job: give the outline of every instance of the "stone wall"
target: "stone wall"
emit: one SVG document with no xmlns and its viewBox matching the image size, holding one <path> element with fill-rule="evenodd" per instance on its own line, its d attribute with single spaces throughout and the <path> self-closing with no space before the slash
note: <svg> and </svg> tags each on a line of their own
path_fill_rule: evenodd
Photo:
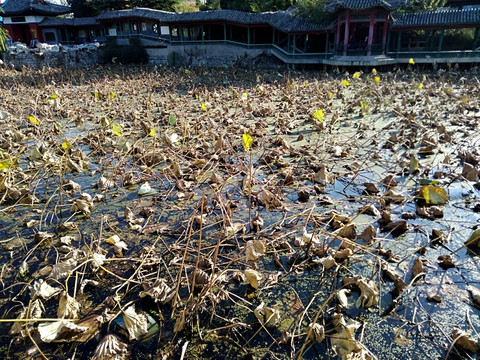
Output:
<svg viewBox="0 0 480 360">
<path fill-rule="evenodd" d="M 36 69 L 41 69 L 45 67 L 64 67 L 71 68 L 87 66 L 98 64 L 100 60 L 99 52 L 100 44 L 85 44 L 73 46 L 51 45 L 38 43 L 35 48 L 28 48 L 24 43 L 14 43 L 7 52 L 3 54 L 3 59 L 6 65 L 19 69 L 26 67 Z"/>
<path fill-rule="evenodd" d="M 281 65 L 281 61 L 272 56 L 270 48 L 248 48 L 227 44 L 206 44 L 204 45 L 168 45 L 168 47 L 148 46 L 144 47 L 149 57 L 149 64 L 154 65 L 187 66 L 202 66 L 211 67 L 224 66 L 229 67 L 233 66 L 250 67 L 254 66 L 269 67 Z M 4 61 L 6 65 L 20 70 L 23 66 L 35 69 L 41 69 L 45 67 L 68 67 L 66 68 L 89 66 L 102 63 L 102 53 L 100 44 L 87 44 L 70 46 L 39 44 L 34 48 L 29 48 L 23 43 L 14 43 L 4 55 Z"/>
</svg>

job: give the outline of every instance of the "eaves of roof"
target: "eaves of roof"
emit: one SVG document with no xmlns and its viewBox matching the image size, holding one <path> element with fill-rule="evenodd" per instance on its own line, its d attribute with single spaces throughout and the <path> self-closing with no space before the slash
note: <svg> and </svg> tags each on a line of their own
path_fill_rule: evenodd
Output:
<svg viewBox="0 0 480 360">
<path fill-rule="evenodd" d="M 446 26 L 478 26 L 480 23 L 480 8 L 470 8 L 472 9 L 456 10 L 440 10 L 421 13 L 397 14 L 392 15 L 392 29 L 417 28 L 421 27 L 424 28 L 436 28 L 434 27 L 442 28 Z"/>
<path fill-rule="evenodd" d="M 134 9 L 104 12 L 97 16 L 98 21 L 109 21 L 133 19 L 134 18 L 156 21 L 172 24 L 212 22 L 224 22 L 248 25 L 258 25 L 262 24 L 269 25 L 281 31 L 288 32 L 325 31 L 333 28 L 334 23 L 324 24 L 315 24 L 301 18 L 295 16 L 288 12 L 284 11 L 260 13 L 251 13 L 233 10 L 216 10 L 182 13 L 174 13 L 143 8 L 134 8 Z"/>
<path fill-rule="evenodd" d="M 103 25 L 97 21 L 95 17 L 75 18 L 56 18 L 46 18 L 38 25 L 41 27 L 62 27 L 60 26 L 69 27 L 77 27 L 98 26 Z"/>
<path fill-rule="evenodd" d="M 325 5 L 325 9 L 330 12 L 335 12 L 342 9 L 358 10 L 362 10 L 379 7 L 382 7 L 390 11 L 398 9 L 402 7 L 406 4 L 408 0 L 332 0 Z"/>
<path fill-rule="evenodd" d="M 39 15 L 56 16 L 66 14 L 71 12 L 71 8 L 67 6 L 64 6 L 50 3 L 46 1 L 32 0 L 7 0 L 1 7 L 4 13 L 1 15 L 5 16 L 34 15 Z"/>
</svg>

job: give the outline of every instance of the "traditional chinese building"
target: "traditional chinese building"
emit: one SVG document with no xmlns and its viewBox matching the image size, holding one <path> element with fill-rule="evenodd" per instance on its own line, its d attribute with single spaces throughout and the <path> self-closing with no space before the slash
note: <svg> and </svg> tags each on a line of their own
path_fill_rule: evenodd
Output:
<svg viewBox="0 0 480 360">
<path fill-rule="evenodd" d="M 177 13 L 141 8 L 104 12 L 94 18 L 71 18 L 58 16 L 69 12 L 70 8 L 48 3 L 42 0 L 8 0 L 3 6 L 5 23 L 13 39 L 29 43 L 36 39 L 53 44 L 61 43 L 65 45 L 92 42 L 125 45 L 133 42 L 146 48 L 153 62 L 162 63 L 172 54 L 187 59 L 188 64 L 222 64 L 221 58 L 230 59 L 224 64 L 232 64 L 241 57 L 274 56 L 281 62 L 294 64 L 365 65 L 375 66 L 408 62 L 411 57 L 418 63 L 480 62 L 480 4 L 474 0 L 449 0 L 446 7 L 434 11 L 414 13 L 407 13 L 401 9 L 411 0 L 329 0 L 324 9 L 331 15 L 330 20 L 322 24 L 315 24 L 296 16 L 293 10 L 263 13 L 249 13 L 231 10 L 221 10 L 185 13 Z"/>
<path fill-rule="evenodd" d="M 2 15 L 5 27 L 8 31 L 13 41 L 18 41 L 32 45 L 36 42 L 44 42 L 44 38 L 39 26 L 42 21 L 47 18 L 66 14 L 71 12 L 70 7 L 50 3 L 44 0 L 8 0 L 1 5 L 3 11 Z"/>
</svg>

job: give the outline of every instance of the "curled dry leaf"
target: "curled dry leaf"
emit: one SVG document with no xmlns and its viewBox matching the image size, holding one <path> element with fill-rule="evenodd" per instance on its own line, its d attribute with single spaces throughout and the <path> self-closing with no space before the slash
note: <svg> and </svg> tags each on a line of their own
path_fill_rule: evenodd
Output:
<svg viewBox="0 0 480 360">
<path fill-rule="evenodd" d="M 314 181 L 319 184 L 323 186 L 325 186 L 330 183 L 333 182 L 334 176 L 330 173 L 327 170 L 325 165 L 322 165 L 315 175 L 314 176 Z"/>
<path fill-rule="evenodd" d="M 131 304 L 127 309 L 123 311 L 123 317 L 124 323 L 129 335 L 129 340 L 138 340 L 148 332 L 148 321 L 147 317 L 143 312 L 137 313 L 135 310 L 135 306 Z"/>
<path fill-rule="evenodd" d="M 255 262 L 257 259 L 265 255 L 266 251 L 266 246 L 265 241 L 259 240 L 248 240 L 246 244 L 246 260 Z"/>
<path fill-rule="evenodd" d="M 245 278 L 246 276 L 247 281 L 254 289 L 258 289 L 259 285 L 260 280 L 261 282 L 262 276 L 259 272 L 251 269 L 246 269 L 244 272 Z"/>
<path fill-rule="evenodd" d="M 307 329 L 307 337 L 311 342 L 316 343 L 321 343 L 325 338 L 325 327 L 317 323 L 310 323 Z"/>
<path fill-rule="evenodd" d="M 93 202 L 89 202 L 85 200 L 81 199 L 76 199 L 72 205 L 71 209 L 70 210 L 71 213 L 75 213 L 79 212 L 83 214 L 84 215 L 90 215 L 91 211 L 93 208 Z"/>
<path fill-rule="evenodd" d="M 99 178 L 98 185 L 101 190 L 106 190 L 115 186 L 115 182 L 114 181 L 103 176 Z"/>
<path fill-rule="evenodd" d="M 465 163 L 462 172 L 462 176 L 469 181 L 477 182 L 479 179 L 479 170 L 475 168 L 475 167 L 468 163 Z"/>
<path fill-rule="evenodd" d="M 77 318 L 80 311 L 80 303 L 78 302 L 65 291 L 63 291 L 60 296 L 59 305 L 57 311 L 57 316 L 63 319 L 67 318 L 68 319 L 72 319 Z"/>
<path fill-rule="evenodd" d="M 376 284 L 371 280 L 364 278 L 362 278 L 357 281 L 357 285 L 361 292 L 360 296 L 355 303 L 357 308 L 361 307 L 368 308 L 374 306 L 378 304 L 378 290 Z"/>
<path fill-rule="evenodd" d="M 472 297 L 473 302 L 477 305 L 480 305 L 480 289 L 477 288 L 473 286 L 467 286 L 467 289 L 470 293 Z"/>
<path fill-rule="evenodd" d="M 342 289 L 338 291 L 337 291 L 336 295 L 338 302 L 342 307 L 347 308 L 348 306 L 348 301 L 347 294 L 349 294 L 351 292 L 347 289 Z"/>
<path fill-rule="evenodd" d="M 265 206 L 267 210 L 271 210 L 282 207 L 282 202 L 276 194 L 274 194 L 268 190 L 264 189 L 261 193 L 261 200 L 262 202 Z"/>
<path fill-rule="evenodd" d="M 65 260 L 54 265 L 50 274 L 50 278 L 51 277 L 57 280 L 63 279 L 68 277 L 75 268 L 77 267 L 78 263 L 76 259 L 72 257 L 72 258 Z"/>
<path fill-rule="evenodd" d="M 114 250 L 116 255 L 118 256 L 122 256 L 123 252 L 128 250 L 128 248 L 127 244 L 123 241 L 119 239 L 121 238 L 117 235 L 113 235 L 106 240 L 106 242 L 114 246 Z"/>
<path fill-rule="evenodd" d="M 359 236 L 364 241 L 366 245 L 370 245 L 376 241 L 377 234 L 377 230 L 376 229 L 373 225 L 368 225 Z"/>
<path fill-rule="evenodd" d="M 317 260 L 314 260 L 314 262 L 319 264 L 323 266 L 324 270 L 326 271 L 337 265 L 334 258 L 330 255 L 326 256 Z"/>
<path fill-rule="evenodd" d="M 104 337 L 97 346 L 94 353 L 92 360 L 126 360 L 130 358 L 130 354 L 127 345 L 121 341 L 117 336 L 112 334 L 109 334 Z"/>
<path fill-rule="evenodd" d="M 254 314 L 258 320 L 261 324 L 267 327 L 277 327 L 280 323 L 281 315 L 280 317 L 280 312 L 278 309 L 267 307 L 265 305 L 263 301 L 254 311 Z"/>
<path fill-rule="evenodd" d="M 456 327 L 452 330 L 452 334 L 451 336 L 457 346 L 461 347 L 464 350 L 472 353 L 476 353 L 480 351 L 480 346 L 477 341 L 473 340 L 470 334 L 467 333 L 463 331 Z"/>
<path fill-rule="evenodd" d="M 186 318 L 185 313 L 185 309 L 181 311 L 180 315 L 177 316 L 176 319 L 174 326 L 174 333 L 177 333 L 183 330 L 185 327 Z"/>
<path fill-rule="evenodd" d="M 74 341 L 76 337 L 88 330 L 88 327 L 83 326 L 79 326 L 70 321 L 66 320 L 58 320 L 60 321 L 44 322 L 38 325 L 38 332 L 41 340 L 46 343 L 55 342 L 69 342 Z"/>
<path fill-rule="evenodd" d="M 414 261 L 413 269 L 412 270 L 412 274 L 413 278 L 416 278 L 418 276 L 423 276 L 425 273 L 425 267 L 421 259 L 417 258 Z"/>
<path fill-rule="evenodd" d="M 31 294 L 32 298 L 36 298 L 39 297 L 45 300 L 48 300 L 61 292 L 61 289 L 59 288 L 54 287 L 50 286 L 47 282 L 42 279 L 37 279 L 34 283 L 32 287 L 30 287 Z"/>
<path fill-rule="evenodd" d="M 251 219 L 251 227 L 254 232 L 258 232 L 259 231 L 263 228 L 264 224 L 264 220 L 259 216 L 258 215 Z"/>
<path fill-rule="evenodd" d="M 29 311 L 30 310 L 28 318 L 31 319 L 41 319 L 45 313 L 45 309 L 43 304 L 41 300 L 38 298 L 31 302 Z M 29 331 L 33 331 L 33 322 L 26 323 L 18 321 L 19 322 L 14 322 L 8 334 L 15 335 L 20 335 L 23 339 L 28 335 L 25 328 L 25 324 L 27 324 Z M 27 319 L 27 308 L 22 309 L 22 310 L 17 318 L 20 319 Z"/>
<path fill-rule="evenodd" d="M 352 240 L 355 240 L 357 235 L 356 234 L 356 229 L 355 224 L 351 223 L 347 225 L 338 230 L 337 235 L 344 238 Z"/>
<path fill-rule="evenodd" d="M 151 298 L 156 302 L 164 304 L 168 303 L 172 300 L 175 295 L 175 291 L 171 289 L 163 279 L 158 279 L 152 284 L 144 284 L 144 290 L 140 292 L 139 296 L 142 298 L 147 296 Z"/>
</svg>

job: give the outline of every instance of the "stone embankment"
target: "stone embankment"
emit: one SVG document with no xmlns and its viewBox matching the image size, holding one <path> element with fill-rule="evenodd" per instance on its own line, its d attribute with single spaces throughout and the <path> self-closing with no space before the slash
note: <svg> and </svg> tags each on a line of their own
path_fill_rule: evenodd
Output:
<svg viewBox="0 0 480 360">
<path fill-rule="evenodd" d="M 3 54 L 3 61 L 6 66 L 14 67 L 17 71 L 25 67 L 36 69 L 41 69 L 45 67 L 65 67 L 70 68 L 88 66 L 97 64 L 101 61 L 99 49 L 102 47 L 99 43 L 92 43 L 68 46 L 58 45 L 52 45 L 41 43 L 37 43 L 35 47 L 31 48 L 24 43 L 16 42 L 10 47 L 8 51 Z"/>
</svg>

